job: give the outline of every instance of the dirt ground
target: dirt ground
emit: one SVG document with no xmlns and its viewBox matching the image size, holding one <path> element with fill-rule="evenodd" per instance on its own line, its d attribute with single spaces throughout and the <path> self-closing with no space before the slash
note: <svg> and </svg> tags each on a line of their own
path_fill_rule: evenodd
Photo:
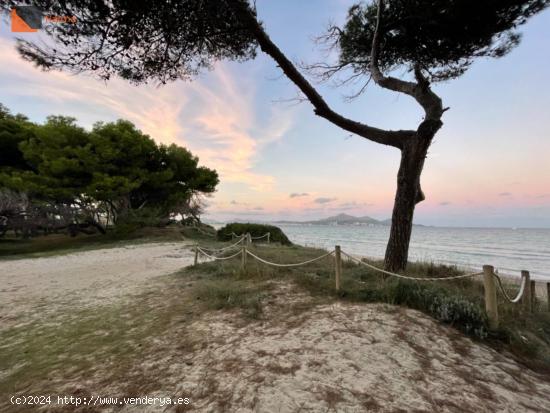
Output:
<svg viewBox="0 0 550 413">
<path fill-rule="evenodd" d="M 549 379 L 524 369 L 507 356 L 473 342 L 450 328 L 445 327 L 416 311 L 384 305 L 354 305 L 337 303 L 333 305 L 322 305 L 299 315 L 286 315 L 284 323 L 260 323 L 245 329 L 236 328 L 228 316 L 219 314 L 194 326 L 208 337 L 209 347 L 195 354 L 192 368 L 181 365 L 183 380 L 175 386 L 188 394 L 200 394 L 201 384 L 206 382 L 215 396 L 195 401 L 201 411 L 218 411 L 220 406 L 228 408 L 224 411 L 255 412 L 516 412 L 550 412 Z M 280 305 L 289 299 L 286 294 L 280 300 Z"/>
<path fill-rule="evenodd" d="M 381 304 L 324 303 L 281 282 L 274 283 L 266 293 L 264 310 L 260 319 L 244 320 L 240 310 L 198 311 L 200 299 L 192 289 L 196 280 L 187 279 L 185 270 L 174 276 L 162 277 L 192 262 L 192 252 L 182 243 L 136 245 L 123 248 L 90 251 L 56 257 L 0 262 L 2 317 L 0 325 L 22 323 L 37 309 L 28 303 L 32 297 L 42 300 L 43 308 L 54 305 L 58 324 L 90 325 L 77 338 L 69 337 L 74 346 L 56 356 L 64 363 L 52 364 L 42 381 L 29 380 L 24 390 L 36 394 L 52 389 L 61 394 L 116 396 L 189 397 L 190 405 L 175 407 L 166 405 L 81 407 L 75 411 L 137 412 L 433 412 L 550 412 L 550 380 L 520 365 L 509 356 L 472 341 L 451 328 L 440 324 L 417 311 Z M 10 334 L 0 346 L 0 351 L 28 350 L 29 333 L 48 343 L 61 339 L 58 330 L 38 326 L 35 330 Z M 136 311 L 126 304 L 115 311 L 102 329 L 95 328 L 106 307 L 129 301 L 127 297 L 141 297 Z M 98 308 L 98 314 L 86 313 L 64 318 L 58 313 L 81 307 Z M 15 376 L 31 365 L 23 358 L 1 377 Z M 49 312 L 41 311 L 35 316 L 38 322 Z M 54 351 L 44 346 L 44 353 L 51 357 Z M 7 307 L 14 317 L 7 319 L 4 312 Z M 76 410 L 65 406 L 64 412 Z M 60 411 L 53 407 L 43 411 Z M 138 298 L 130 300 L 137 306 Z"/>
<path fill-rule="evenodd" d="M 63 305 L 79 307 L 106 303 L 143 290 L 148 281 L 161 275 L 172 273 L 193 262 L 193 253 L 189 249 L 187 242 L 177 243 L 156 243 L 129 245 L 122 247 L 100 249 L 42 258 L 31 258 L 0 261 L 0 328 L 11 325 L 18 319 L 27 321 L 37 313 L 57 311 Z"/>
</svg>

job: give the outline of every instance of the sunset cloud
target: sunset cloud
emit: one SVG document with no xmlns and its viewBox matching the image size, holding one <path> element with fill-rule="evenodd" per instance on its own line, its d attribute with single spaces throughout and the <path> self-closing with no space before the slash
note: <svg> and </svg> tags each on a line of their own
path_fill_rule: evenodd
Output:
<svg viewBox="0 0 550 413">
<path fill-rule="evenodd" d="M 305 197 L 309 196 L 309 194 L 304 192 L 305 193 L 292 193 L 288 196 L 291 198 Z"/>
<path fill-rule="evenodd" d="M 372 203 L 362 202 L 350 201 L 352 202 L 345 202 L 340 204 L 339 207 L 343 209 L 352 209 L 366 207 L 373 206 L 373 204 Z"/>
<path fill-rule="evenodd" d="M 3 92 L 15 96 L 32 98 L 37 105 L 47 106 L 50 114 L 59 113 L 76 117 L 82 125 L 89 127 L 98 120 L 110 121 L 120 118 L 130 120 L 156 141 L 167 144 L 175 143 L 187 147 L 200 158 L 200 162 L 216 169 L 224 182 L 242 183 L 257 191 L 270 190 L 275 182 L 275 177 L 253 171 L 259 151 L 266 145 L 280 138 L 292 124 L 292 115 L 291 111 L 269 110 L 268 123 L 257 124 L 255 113 L 255 90 L 250 82 L 236 82 L 234 76 L 223 64 L 219 64 L 210 74 L 208 82 L 177 82 L 161 87 L 150 85 L 134 86 L 121 79 L 115 78 L 106 83 L 84 74 L 77 76 L 62 72 L 42 72 L 20 58 L 15 50 L 13 41 L 0 37 L 0 51 L 3 63 L 0 69 L 0 77 L 13 79 L 3 87 Z"/>
<path fill-rule="evenodd" d="M 320 204 L 325 204 L 330 203 L 336 200 L 337 200 L 337 198 L 319 197 L 314 200 L 315 203 Z"/>
</svg>

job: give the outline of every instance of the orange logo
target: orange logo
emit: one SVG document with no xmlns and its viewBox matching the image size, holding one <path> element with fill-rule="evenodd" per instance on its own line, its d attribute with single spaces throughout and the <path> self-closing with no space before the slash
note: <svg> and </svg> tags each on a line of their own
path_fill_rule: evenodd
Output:
<svg viewBox="0 0 550 413">
<path fill-rule="evenodd" d="M 11 32 L 36 32 L 38 28 L 41 28 L 41 23 L 42 13 L 36 7 L 30 6 L 20 6 L 11 9 Z"/>
<path fill-rule="evenodd" d="M 42 23 L 44 19 L 47 23 L 55 23 L 76 24 L 77 20 L 75 16 L 67 16 L 45 15 L 37 6 L 14 6 L 11 11 L 11 32 L 37 32 L 37 30 L 42 28 Z"/>
</svg>

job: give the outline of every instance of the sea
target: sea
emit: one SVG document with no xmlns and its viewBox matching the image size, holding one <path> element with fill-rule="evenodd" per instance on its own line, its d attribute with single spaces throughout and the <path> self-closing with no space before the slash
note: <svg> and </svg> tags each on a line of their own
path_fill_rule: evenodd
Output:
<svg viewBox="0 0 550 413">
<path fill-rule="evenodd" d="M 500 273 L 520 277 L 520 270 L 529 270 L 532 278 L 550 282 L 550 229 L 462 228 L 452 228 L 421 226 L 414 226 L 412 235 L 409 253 L 409 260 L 455 265 L 461 268 L 479 270 L 486 264 L 494 266 Z M 389 234 L 389 226 L 341 225 L 274 224 L 280 227 L 293 243 L 327 249 L 331 249 L 340 244 L 342 250 L 354 255 L 375 258 L 383 258 Z"/>
</svg>

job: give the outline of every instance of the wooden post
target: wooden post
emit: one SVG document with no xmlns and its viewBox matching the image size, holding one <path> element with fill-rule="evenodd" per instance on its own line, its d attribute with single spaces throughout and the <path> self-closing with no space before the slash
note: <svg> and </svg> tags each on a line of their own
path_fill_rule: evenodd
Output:
<svg viewBox="0 0 550 413">
<path fill-rule="evenodd" d="M 550 282 L 548 282 L 547 284 L 546 282 L 547 296 L 547 304 L 548 310 L 550 313 Z"/>
<path fill-rule="evenodd" d="M 338 244 L 336 247 L 335 245 L 335 287 L 336 291 L 340 291 L 340 281 L 342 272 L 341 253 L 341 248 Z"/>
<path fill-rule="evenodd" d="M 531 312 L 534 312 L 536 307 L 536 282 L 532 280 L 530 282 L 530 294 L 531 308 Z"/>
<path fill-rule="evenodd" d="M 523 308 L 525 312 L 531 312 L 532 310 L 531 297 L 531 287 L 530 276 L 529 271 L 523 270 L 521 272 L 522 277 L 526 277 L 525 284 L 526 282 L 525 288 L 524 295 L 523 293 L 522 300 Z"/>
<path fill-rule="evenodd" d="M 241 270 L 244 272 L 246 270 L 247 256 L 246 249 L 246 245 L 243 245 L 242 248 L 241 266 Z"/>
<path fill-rule="evenodd" d="M 195 249 L 194 262 L 194 266 L 196 266 L 198 262 L 198 253 L 199 255 L 198 245 L 195 245 Z"/>
<path fill-rule="evenodd" d="M 250 233 L 247 234 L 248 238 L 247 244 L 250 245 L 252 244 L 252 237 Z"/>
<path fill-rule="evenodd" d="M 268 232 L 267 235 L 267 242 L 269 245 L 270 241 L 270 232 Z"/>
<path fill-rule="evenodd" d="M 494 271 L 494 267 L 489 265 L 483 265 L 484 280 L 485 302 L 486 312 L 489 320 L 489 324 L 490 328 L 494 329 L 498 328 L 499 321 L 498 318 L 497 297 L 494 277 L 493 273 Z"/>
</svg>

